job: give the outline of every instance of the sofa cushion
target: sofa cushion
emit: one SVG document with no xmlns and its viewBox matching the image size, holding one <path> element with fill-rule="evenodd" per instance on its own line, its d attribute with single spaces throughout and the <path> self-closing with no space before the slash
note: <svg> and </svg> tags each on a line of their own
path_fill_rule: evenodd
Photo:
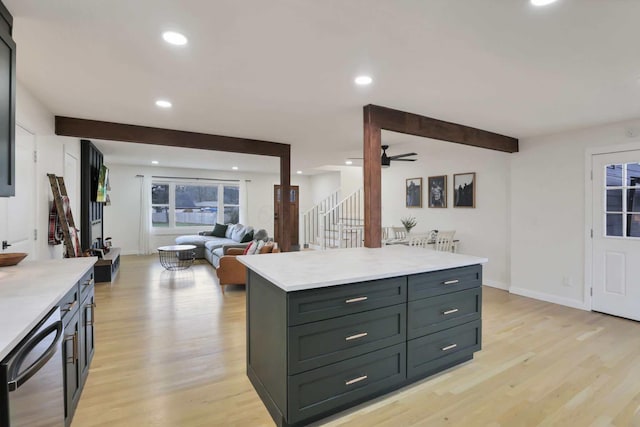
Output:
<svg viewBox="0 0 640 427">
<path fill-rule="evenodd" d="M 217 256 L 219 258 L 223 256 L 224 248 L 222 247 L 218 247 L 220 248 L 217 248 L 212 251 L 213 255 Z"/>
<path fill-rule="evenodd" d="M 246 233 L 245 234 L 242 238 L 240 242 L 241 243 L 246 243 L 251 241 L 254 237 L 254 231 L 251 227 L 251 230 Z"/>
<path fill-rule="evenodd" d="M 211 237 L 199 235 L 184 235 L 183 236 L 179 236 L 175 239 L 176 245 L 194 245 L 198 247 L 204 247 L 206 242 L 211 239 Z"/>
<path fill-rule="evenodd" d="M 226 224 L 228 225 L 227 229 L 225 233 L 225 237 L 229 239 L 233 238 L 232 237 L 232 234 L 237 224 Z"/>
<path fill-rule="evenodd" d="M 228 226 L 223 224 L 216 223 L 212 232 L 212 237 L 217 237 L 226 238 L 226 233 Z"/>
<path fill-rule="evenodd" d="M 234 244 L 238 243 L 230 239 L 225 238 L 209 237 L 207 241 L 205 242 L 205 246 L 206 250 L 210 252 L 218 248 L 228 244 Z"/>
<path fill-rule="evenodd" d="M 245 226 L 241 224 L 237 224 L 233 232 L 232 231 L 231 239 L 237 242 L 241 242 L 241 241 L 245 234 L 245 230 L 246 228 Z"/>
</svg>

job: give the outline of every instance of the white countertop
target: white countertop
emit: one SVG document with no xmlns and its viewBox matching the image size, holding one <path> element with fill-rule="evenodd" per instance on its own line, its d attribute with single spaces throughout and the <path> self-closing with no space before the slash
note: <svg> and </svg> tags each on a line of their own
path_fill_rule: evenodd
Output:
<svg viewBox="0 0 640 427">
<path fill-rule="evenodd" d="M 479 264 L 488 262 L 487 258 L 443 252 L 401 245 L 394 245 L 380 248 L 365 248 L 335 249 L 320 251 L 310 251 L 238 256 L 239 260 L 248 267 L 282 289 L 288 292 L 378 279 L 446 269 Z"/>
<path fill-rule="evenodd" d="M 0 268 L 0 361 L 12 350 L 82 277 L 97 261 L 97 257 L 83 257 L 79 258 L 39 261 L 24 261 L 15 266 Z"/>
</svg>

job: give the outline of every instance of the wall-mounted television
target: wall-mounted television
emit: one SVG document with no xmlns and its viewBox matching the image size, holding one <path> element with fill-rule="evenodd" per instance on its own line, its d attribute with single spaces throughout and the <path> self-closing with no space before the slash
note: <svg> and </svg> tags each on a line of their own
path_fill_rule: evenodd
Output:
<svg viewBox="0 0 640 427">
<path fill-rule="evenodd" d="M 109 175 L 109 171 L 107 167 L 103 164 L 100 168 L 96 196 L 96 202 L 104 203 L 108 200 L 107 192 Z"/>
</svg>

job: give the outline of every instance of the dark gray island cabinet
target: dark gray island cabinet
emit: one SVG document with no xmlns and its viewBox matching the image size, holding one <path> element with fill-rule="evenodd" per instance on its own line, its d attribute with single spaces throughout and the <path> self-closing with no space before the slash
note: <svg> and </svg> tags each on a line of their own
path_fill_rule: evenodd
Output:
<svg viewBox="0 0 640 427">
<path fill-rule="evenodd" d="M 340 265 L 331 273 L 330 261 L 317 254 L 301 261 L 304 255 L 283 260 L 289 254 L 274 254 L 271 263 L 276 269 L 279 263 L 298 262 L 307 263 L 311 270 L 324 260 L 327 281 L 313 274 L 303 275 L 301 281 L 293 280 L 293 271 L 282 274 L 254 263 L 259 257 L 243 257 L 248 269 L 247 294 L 247 375 L 278 426 L 304 425 L 391 391 L 471 359 L 481 347 L 481 304 L 482 264 L 486 259 L 454 254 L 442 254 L 423 249 L 392 249 L 391 253 L 397 255 L 420 250 L 423 263 L 416 259 L 417 267 L 406 265 L 394 269 L 378 266 L 365 276 L 374 279 L 360 280 L 369 263 L 375 263 L 379 253 L 372 255 L 366 251 L 390 251 L 360 248 L 326 252 L 341 252 L 348 258 L 350 251 L 355 254 L 354 279 L 346 282 L 347 273 L 340 272 Z"/>
</svg>

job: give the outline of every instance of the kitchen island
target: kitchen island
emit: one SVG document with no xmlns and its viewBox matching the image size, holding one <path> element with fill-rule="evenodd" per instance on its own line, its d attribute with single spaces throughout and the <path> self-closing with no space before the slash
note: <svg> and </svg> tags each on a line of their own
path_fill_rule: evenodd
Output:
<svg viewBox="0 0 640 427">
<path fill-rule="evenodd" d="M 488 259 L 404 246 L 297 252 L 237 257 L 247 268 L 247 375 L 278 426 L 304 425 L 391 391 L 471 359 L 481 347 L 481 303 L 482 265 Z"/>
</svg>

